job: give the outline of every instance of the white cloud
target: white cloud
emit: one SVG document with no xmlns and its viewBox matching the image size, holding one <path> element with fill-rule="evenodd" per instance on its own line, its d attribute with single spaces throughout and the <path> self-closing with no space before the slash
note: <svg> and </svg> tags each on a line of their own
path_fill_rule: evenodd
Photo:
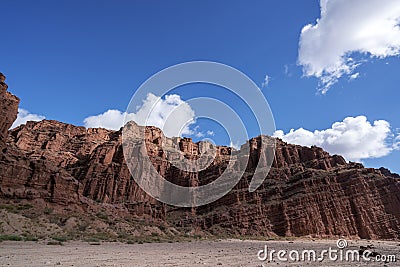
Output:
<svg viewBox="0 0 400 267">
<path fill-rule="evenodd" d="M 205 132 L 201 132 L 197 130 L 201 127 L 197 126 L 196 126 L 190 135 L 193 135 L 199 138 L 201 138 L 207 136 L 214 136 L 214 131 L 209 130 Z"/>
<path fill-rule="evenodd" d="M 361 73 L 356 72 L 358 73 L 355 73 L 351 75 L 350 76 L 349 80 L 354 80 L 358 78 L 360 74 Z"/>
<path fill-rule="evenodd" d="M 285 64 L 284 67 L 284 71 L 285 75 L 288 75 L 289 73 L 289 68 L 287 64 Z"/>
<path fill-rule="evenodd" d="M 296 65 L 297 64 L 285 64 L 283 67 L 284 74 L 289 77 L 292 77 L 293 75 L 293 70 Z"/>
<path fill-rule="evenodd" d="M 46 118 L 44 116 L 36 114 L 33 114 L 26 110 L 21 108 L 18 108 L 18 113 L 17 118 L 14 122 L 11 127 L 11 129 L 18 127 L 20 125 L 24 124 L 28 121 L 40 121 Z"/>
<path fill-rule="evenodd" d="M 198 132 L 194 135 L 199 138 L 206 136 L 205 135 L 205 134 L 201 132 Z"/>
<path fill-rule="evenodd" d="M 84 123 L 85 127 L 90 128 L 104 128 L 113 130 L 117 130 L 121 128 L 123 125 L 125 113 L 118 110 L 115 110 L 111 109 L 99 115 L 97 115 L 88 117 L 84 119 Z"/>
<path fill-rule="evenodd" d="M 309 24 L 303 27 L 300 37 L 298 63 L 303 66 L 303 72 L 305 76 L 314 76 L 320 79 L 320 90 L 323 94 L 344 75 L 352 75 L 357 67 L 363 62 L 355 60 L 350 56 L 354 53 L 360 53 L 364 58 L 369 57 L 383 58 L 391 56 L 396 56 L 400 54 L 400 0 L 320 0 L 321 13 L 319 18 L 315 24 Z"/>
<path fill-rule="evenodd" d="M 264 80 L 262 84 L 262 88 L 268 87 L 269 84 L 271 80 L 271 77 L 270 76 L 266 74 L 264 78 Z"/>
<path fill-rule="evenodd" d="M 164 99 L 149 93 L 143 103 L 138 109 L 136 113 L 131 113 L 127 114 L 118 110 L 109 110 L 101 114 L 85 118 L 84 123 L 85 127 L 90 128 L 100 127 L 108 129 L 116 130 L 120 129 L 123 125 L 125 115 L 127 115 L 127 120 L 132 120 L 141 125 L 156 126 L 163 130 L 164 134 L 169 137 L 176 136 L 196 134 L 193 130 L 190 130 L 190 126 L 195 123 L 195 113 L 188 103 L 182 100 L 179 95 L 174 94 L 170 95 L 166 95 Z"/>
<path fill-rule="evenodd" d="M 399 134 L 395 137 L 394 142 L 393 148 L 396 150 L 400 150 L 400 134 Z"/>
<path fill-rule="evenodd" d="M 296 130 L 292 129 L 286 134 L 280 130 L 276 131 L 273 135 L 289 143 L 292 143 L 307 146 L 315 145 L 323 148 L 332 154 L 338 154 L 344 156 L 347 160 L 358 161 L 362 159 L 382 157 L 388 155 L 392 150 L 397 149 L 396 142 L 389 141 L 393 135 L 391 131 L 390 124 L 384 120 L 380 120 L 374 121 L 372 125 L 365 116 L 360 116 L 356 117 L 347 117 L 341 122 L 335 122 L 330 129 L 322 130 L 316 130 L 313 132 L 300 128 Z M 400 137 L 396 137 L 398 138 L 400 142 Z"/>
<path fill-rule="evenodd" d="M 236 150 L 240 150 L 241 146 L 239 142 L 235 142 L 234 144 L 231 140 L 229 147 L 231 147 L 235 149 Z"/>
</svg>

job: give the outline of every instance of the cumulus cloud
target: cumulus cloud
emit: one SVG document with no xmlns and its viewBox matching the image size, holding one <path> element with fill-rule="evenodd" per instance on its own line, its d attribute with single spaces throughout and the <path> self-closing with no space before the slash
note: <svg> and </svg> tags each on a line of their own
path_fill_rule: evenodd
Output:
<svg viewBox="0 0 400 267">
<path fill-rule="evenodd" d="M 26 123 L 28 121 L 40 121 L 46 118 L 45 117 L 45 116 L 40 115 L 31 113 L 28 111 L 24 109 L 20 108 L 18 108 L 18 113 L 17 118 L 14 122 L 11 127 L 11 129 L 15 128 L 21 125 Z"/>
<path fill-rule="evenodd" d="M 300 38 L 299 47 L 298 64 L 303 66 L 303 72 L 305 76 L 316 76 L 320 81 L 320 90 L 323 94 L 344 75 L 353 75 L 356 69 L 362 62 L 371 57 L 382 58 L 393 56 L 398 56 L 400 53 L 400 1 L 396 0 L 320 0 L 320 17 L 315 24 L 309 24 L 303 27 Z M 351 57 L 356 55 L 360 55 L 364 59 L 356 60 Z"/>
<path fill-rule="evenodd" d="M 344 156 L 347 160 L 356 161 L 361 161 L 361 159 L 374 158 L 382 157 L 387 155 L 393 150 L 398 148 L 395 140 L 390 141 L 393 136 L 390 125 L 386 120 L 375 120 L 372 125 L 365 116 L 359 116 L 357 117 L 347 117 L 341 122 L 335 122 L 330 129 L 322 130 L 316 130 L 313 132 L 300 128 L 296 130 L 292 129 L 286 134 L 281 130 L 275 131 L 274 136 L 282 139 L 287 142 L 307 146 L 315 145 L 323 148 L 332 154 L 338 154 Z M 397 140 L 400 141 L 399 135 Z"/>
<path fill-rule="evenodd" d="M 149 93 L 143 103 L 138 109 L 137 112 L 127 114 L 118 110 L 109 110 L 101 114 L 85 118 L 84 123 L 85 127 L 90 128 L 100 127 L 108 129 L 117 130 L 123 126 L 125 115 L 127 121 L 132 120 L 141 125 L 156 126 L 163 130 L 164 134 L 169 137 L 176 136 L 197 134 L 189 127 L 195 123 L 195 113 L 188 103 L 182 100 L 179 95 L 174 94 L 166 95 L 164 99 L 153 94 Z"/>
<path fill-rule="evenodd" d="M 84 123 L 85 127 L 90 128 L 104 128 L 113 130 L 117 130 L 121 128 L 123 126 L 124 118 L 126 113 L 118 110 L 112 109 L 109 110 L 101 114 L 88 117 L 84 119 Z"/>
</svg>

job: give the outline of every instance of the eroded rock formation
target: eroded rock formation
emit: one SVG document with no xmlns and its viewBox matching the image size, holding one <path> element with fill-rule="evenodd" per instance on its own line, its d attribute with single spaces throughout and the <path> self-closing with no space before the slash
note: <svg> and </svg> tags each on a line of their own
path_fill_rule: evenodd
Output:
<svg viewBox="0 0 400 267">
<path fill-rule="evenodd" d="M 204 153 L 204 144 L 194 143 L 188 138 L 165 138 L 160 129 L 153 127 L 142 128 L 133 123 L 128 124 L 136 131 L 145 130 L 146 150 L 155 169 L 169 181 L 184 186 L 194 186 L 207 183 L 217 178 L 226 169 L 228 160 L 231 155 L 239 162 L 234 167 L 245 171 L 243 177 L 230 193 L 213 203 L 193 209 L 170 207 L 155 200 L 144 192 L 133 179 L 124 160 L 121 131 L 113 131 L 102 129 L 88 129 L 54 121 L 30 122 L 7 132 L 17 115 L 18 99 L 6 91 L 7 87 L 1 74 L 1 93 L 0 142 L 2 146 L 0 157 L 0 199 L 42 199 L 49 203 L 81 205 L 83 210 L 90 208 L 90 202 L 105 203 L 110 207 L 114 205 L 124 206 L 128 212 L 136 216 L 147 216 L 180 227 L 196 227 L 215 234 L 266 236 L 317 236 L 322 237 L 345 236 L 355 236 L 363 238 L 400 238 L 400 179 L 385 169 L 370 169 L 356 163 L 348 163 L 339 155 L 330 155 L 319 147 L 303 147 L 276 140 L 276 152 L 270 173 L 259 189 L 254 192 L 248 190 L 254 168 L 266 152 L 260 149 L 261 136 L 249 140 L 249 162 L 241 162 L 240 153 L 228 147 L 212 147 L 216 156 L 208 168 L 198 173 L 183 171 L 171 164 L 170 158 L 196 159 Z M 137 161 L 138 167 L 134 175 L 146 175 L 150 167 L 143 164 L 139 154 Z"/>
<path fill-rule="evenodd" d="M 16 119 L 18 110 L 19 99 L 7 91 L 8 86 L 5 82 L 6 77 L 0 72 L 0 143 L 2 143 L 8 134 L 8 130 Z"/>
</svg>

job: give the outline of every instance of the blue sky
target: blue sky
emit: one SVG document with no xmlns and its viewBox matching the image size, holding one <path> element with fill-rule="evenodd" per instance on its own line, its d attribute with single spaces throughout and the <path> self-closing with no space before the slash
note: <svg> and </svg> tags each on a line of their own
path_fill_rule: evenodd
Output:
<svg viewBox="0 0 400 267">
<path fill-rule="evenodd" d="M 393 25 L 382 24 L 380 33 L 372 29 L 363 35 L 363 30 L 368 29 L 363 18 L 379 22 L 400 15 L 397 1 L 371 1 L 371 10 L 360 8 L 360 0 L 345 1 L 322 1 L 323 18 L 319 1 L 152 1 L 12 1 L 2 0 L 2 32 L 0 69 L 7 77 L 8 89 L 21 98 L 20 107 L 32 114 L 78 125 L 84 125 L 85 118 L 99 115 L 111 109 L 124 112 L 134 92 L 150 76 L 171 65 L 194 60 L 215 61 L 229 65 L 245 73 L 261 87 L 266 75 L 270 78 L 269 84 L 261 88 L 272 110 L 277 130 L 282 130 L 281 138 L 303 144 L 314 142 L 334 152 L 342 151 L 351 159 L 356 159 L 371 167 L 384 166 L 400 173 L 400 153 L 393 144 L 400 128 L 398 106 L 400 77 L 398 73 L 400 66 L 398 54 L 398 33 Z M 216 97 L 223 97 L 224 93 L 218 93 L 210 86 L 193 85 L 175 91 L 183 101 L 195 96 L 214 92 Z M 218 126 L 199 121 L 200 128 L 204 133 L 208 127 L 217 133 Z M 364 138 L 354 137 L 354 129 L 370 132 Z M 215 143 L 224 143 L 226 135 L 214 134 Z M 338 20 L 334 10 L 343 10 L 342 19 Z M 337 128 L 331 126 L 334 122 L 343 122 Z M 338 142 L 329 143 L 339 133 Z M 392 36 L 390 44 L 383 36 Z M 302 127 L 310 132 L 295 131 Z M 387 124 L 373 123 L 383 119 Z M 374 8 L 374 2 L 384 7 Z M 287 135 L 294 128 L 294 134 Z"/>
</svg>

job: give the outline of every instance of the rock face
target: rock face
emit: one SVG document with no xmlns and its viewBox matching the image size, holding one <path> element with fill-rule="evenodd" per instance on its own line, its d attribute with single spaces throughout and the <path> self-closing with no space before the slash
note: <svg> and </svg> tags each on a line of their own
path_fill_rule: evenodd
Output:
<svg viewBox="0 0 400 267">
<path fill-rule="evenodd" d="M 348 236 L 377 239 L 400 238 L 400 179 L 385 169 L 370 169 L 356 163 L 348 163 L 339 155 L 330 155 L 319 147 L 305 147 L 289 144 L 276 139 L 276 150 L 270 173 L 259 189 L 254 192 L 248 192 L 253 170 L 259 161 L 263 164 L 265 152 L 260 148 L 261 136 L 249 140 L 249 162 L 242 162 L 240 153 L 228 147 L 214 146 L 206 143 L 193 143 L 190 138 L 165 138 L 160 129 L 153 127 L 141 127 L 132 122 L 125 127 L 132 127 L 133 133 L 145 131 L 146 148 L 152 164 L 161 175 L 171 182 L 184 186 L 194 186 L 209 183 L 218 177 L 227 167 L 227 161 L 231 156 L 238 162 L 234 167 L 245 171 L 243 177 L 230 193 L 213 203 L 195 208 L 174 208 L 161 203 L 149 196 L 136 184 L 125 163 L 122 144 L 122 132 L 102 129 L 88 129 L 54 121 L 30 122 L 7 132 L 17 114 L 18 99 L 7 92 L 7 87 L 1 77 L 1 113 L 0 119 L 2 150 L 0 156 L 0 199 L 41 199 L 49 203 L 80 205 L 83 210 L 90 208 L 90 203 L 103 203 L 111 208 L 115 205 L 123 206 L 133 216 L 147 216 L 176 226 L 199 228 L 214 234 L 265 236 L 312 236 L 325 237 Z M 192 160 L 197 159 L 211 149 L 215 156 L 209 167 L 197 173 L 180 170 L 171 163 L 171 158 Z M 139 153 L 135 175 L 146 176 L 151 166 L 144 165 Z"/>
<path fill-rule="evenodd" d="M 4 141 L 8 134 L 8 130 L 11 126 L 17 117 L 19 100 L 18 98 L 7 91 L 8 86 L 5 82 L 6 77 L 0 72 L 0 143 Z"/>
</svg>

